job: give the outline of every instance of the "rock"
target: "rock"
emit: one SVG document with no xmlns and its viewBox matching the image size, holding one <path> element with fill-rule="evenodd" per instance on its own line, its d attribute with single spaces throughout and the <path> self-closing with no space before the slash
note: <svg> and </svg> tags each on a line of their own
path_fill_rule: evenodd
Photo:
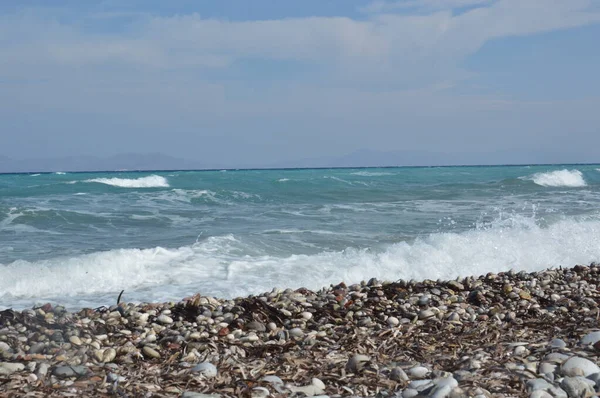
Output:
<svg viewBox="0 0 600 398">
<path fill-rule="evenodd" d="M 539 374 L 543 374 L 554 373 L 557 367 L 557 365 L 552 363 L 547 362 L 543 362 L 539 365 L 538 372 Z"/>
<path fill-rule="evenodd" d="M 547 380 L 540 378 L 536 378 L 538 379 L 533 379 L 527 380 L 526 385 L 527 388 L 530 393 L 537 390 L 543 390 L 545 391 L 553 386 L 550 384 Z"/>
<path fill-rule="evenodd" d="M 396 326 L 398 325 L 400 321 L 396 317 L 390 316 L 387 320 L 387 324 L 392 327 Z"/>
<path fill-rule="evenodd" d="M 415 390 L 417 389 L 407 388 L 402 393 L 402 398 L 411 398 L 416 397 L 419 395 L 419 391 Z"/>
<path fill-rule="evenodd" d="M 208 378 L 216 377 L 218 372 L 216 366 L 209 362 L 202 362 L 197 365 L 191 369 L 191 372 L 201 374 Z"/>
<path fill-rule="evenodd" d="M 306 386 L 297 387 L 289 385 L 286 387 L 293 392 L 303 393 L 307 396 L 313 396 L 323 394 L 325 389 L 325 385 L 321 380 L 317 378 L 313 378 L 311 384 Z"/>
<path fill-rule="evenodd" d="M 431 318 L 435 316 L 435 314 L 432 310 L 426 309 L 428 310 L 423 310 L 419 312 L 418 317 L 418 318 L 422 320 L 426 320 Z"/>
<path fill-rule="evenodd" d="M 349 372 L 356 373 L 360 372 L 364 366 L 366 362 L 370 361 L 370 357 L 365 355 L 357 354 L 350 358 L 346 364 L 346 368 Z"/>
<path fill-rule="evenodd" d="M 580 343 L 583 345 L 592 345 L 599 341 L 600 341 L 600 331 L 595 331 L 590 333 L 589 333 L 581 339 Z"/>
<path fill-rule="evenodd" d="M 566 348 L 567 346 L 567 345 L 564 341 L 564 340 L 556 338 L 551 341 L 550 340 L 549 346 L 553 348 L 560 348 L 558 349 Z"/>
<path fill-rule="evenodd" d="M 109 348 L 105 350 L 102 356 L 102 362 L 107 363 L 112 362 L 116 357 L 116 350 L 112 348 Z"/>
<path fill-rule="evenodd" d="M 305 311 L 300 314 L 300 315 L 303 319 L 308 320 L 312 319 L 313 315 L 311 312 Z"/>
<path fill-rule="evenodd" d="M 584 398 L 595 396 L 594 390 L 591 384 L 594 384 L 594 382 L 590 380 L 586 379 L 582 377 L 564 377 L 560 384 L 561 388 L 567 393 L 569 397 Z"/>
<path fill-rule="evenodd" d="M 562 364 L 560 369 L 562 373 L 566 376 L 587 376 L 596 373 L 600 372 L 600 368 L 595 364 L 589 360 L 584 358 L 578 357 L 572 357 Z"/>
<path fill-rule="evenodd" d="M 13 353 L 13 351 L 11 347 L 6 343 L 2 341 L 0 341 L 0 354 L 5 353 L 9 353 L 7 354 Z"/>
<path fill-rule="evenodd" d="M 0 363 L 0 375 L 10 375 L 13 373 L 21 371 L 25 369 L 25 365 L 21 363 L 1 362 Z"/>
<path fill-rule="evenodd" d="M 390 379 L 396 381 L 401 382 L 405 382 L 409 381 L 409 378 L 407 374 L 402 369 L 398 367 L 394 367 L 391 371 L 390 375 Z"/>
<path fill-rule="evenodd" d="M 83 344 L 81 340 L 78 336 L 72 336 L 68 338 L 71 343 L 72 344 L 76 346 L 81 346 Z"/>
<path fill-rule="evenodd" d="M 55 367 L 52 373 L 55 377 L 62 378 L 79 377 L 84 376 L 90 373 L 90 369 L 85 366 L 78 365 L 76 366 L 59 366 Z"/>
<path fill-rule="evenodd" d="M 45 377 L 49 369 L 49 364 L 44 362 L 38 364 L 36 374 L 40 379 Z"/>
<path fill-rule="evenodd" d="M 38 381 L 38 377 L 35 374 L 31 373 L 27 376 L 27 378 L 26 379 L 28 383 L 36 383 L 34 382 Z"/>
<path fill-rule="evenodd" d="M 429 369 L 425 367 L 421 366 L 415 366 L 407 371 L 407 374 L 412 378 L 421 379 L 425 377 L 429 373 Z"/>
<path fill-rule="evenodd" d="M 530 394 L 529 398 L 554 398 L 553 396 L 544 390 L 535 390 Z"/>
<path fill-rule="evenodd" d="M 41 342 L 39 343 L 33 344 L 30 348 L 28 352 L 31 354 L 38 354 L 43 352 L 46 346 L 46 344 Z"/>
<path fill-rule="evenodd" d="M 428 397 L 431 398 L 443 398 L 448 397 L 455 387 L 458 387 L 458 381 L 451 376 L 444 377 L 440 377 L 433 380 L 433 384 L 436 386 L 429 392 Z"/>
<path fill-rule="evenodd" d="M 453 280 L 448 282 L 447 285 L 449 288 L 455 291 L 463 291 L 464 289 L 464 285 L 458 282 Z"/>
<path fill-rule="evenodd" d="M 174 322 L 172 318 L 164 314 L 157 317 L 157 322 L 158 322 L 162 324 L 171 324 Z"/>
<path fill-rule="evenodd" d="M 221 398 L 221 395 L 217 394 L 207 394 L 195 392 L 185 391 L 187 392 L 183 392 L 180 398 Z"/>
<path fill-rule="evenodd" d="M 288 331 L 288 332 L 290 336 L 295 337 L 301 337 L 304 335 L 304 331 L 302 329 L 298 328 L 293 328 Z"/>
<path fill-rule="evenodd" d="M 148 346 L 144 346 L 142 350 L 143 354 L 148 357 L 151 358 L 156 358 L 154 359 L 160 358 L 160 353 Z"/>
<path fill-rule="evenodd" d="M 267 398 L 270 394 L 269 390 L 267 388 L 263 387 L 255 387 L 254 389 L 253 387 L 251 394 L 251 398 Z"/>
<path fill-rule="evenodd" d="M 263 323 L 256 321 L 251 321 L 246 325 L 246 329 L 255 331 L 259 332 L 263 332 L 266 331 L 266 327 Z"/>
</svg>

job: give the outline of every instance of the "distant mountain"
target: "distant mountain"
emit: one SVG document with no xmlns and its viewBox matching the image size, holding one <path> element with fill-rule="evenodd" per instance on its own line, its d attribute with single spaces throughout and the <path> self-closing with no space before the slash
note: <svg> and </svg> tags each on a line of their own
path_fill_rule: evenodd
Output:
<svg viewBox="0 0 600 398">
<path fill-rule="evenodd" d="M 128 170 L 164 170 L 187 169 L 201 169 L 208 166 L 199 162 L 181 159 L 162 154 L 153 153 L 151 154 L 121 154 L 104 158 L 89 156 L 76 156 L 57 158 L 34 159 L 14 160 L 4 156 L 0 157 L 0 172 L 34 172 L 65 171 L 105 171 Z"/>
<path fill-rule="evenodd" d="M 424 166 L 479 165 L 520 164 L 582 163 L 592 163 L 598 160 L 594 157 L 584 156 L 563 152 L 557 153 L 539 152 L 528 150 L 507 150 L 490 152 L 446 153 L 422 151 L 382 151 L 363 149 L 338 157 L 309 158 L 305 159 L 280 162 L 270 165 L 270 167 L 292 168 L 297 167 L 375 167 L 398 166 Z"/>
</svg>

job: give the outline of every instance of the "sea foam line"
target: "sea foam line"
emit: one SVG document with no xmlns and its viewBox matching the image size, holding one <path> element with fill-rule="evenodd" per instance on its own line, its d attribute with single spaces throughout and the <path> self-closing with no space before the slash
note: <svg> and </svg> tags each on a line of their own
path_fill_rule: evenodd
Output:
<svg viewBox="0 0 600 398">
<path fill-rule="evenodd" d="M 583 187 L 588 186 L 580 170 L 570 170 L 564 169 L 550 172 L 537 173 L 529 177 L 521 178 L 531 180 L 538 185 L 546 187 Z"/>
</svg>

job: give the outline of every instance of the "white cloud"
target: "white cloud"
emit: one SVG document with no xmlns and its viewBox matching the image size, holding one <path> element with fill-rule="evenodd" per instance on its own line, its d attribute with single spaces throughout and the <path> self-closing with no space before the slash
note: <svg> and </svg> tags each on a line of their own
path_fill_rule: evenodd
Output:
<svg viewBox="0 0 600 398">
<path fill-rule="evenodd" d="M 389 1 L 377 0 L 359 9 L 362 11 L 368 13 L 377 13 L 401 10 L 413 10 L 421 12 L 427 12 L 439 10 L 448 10 L 457 9 L 487 5 L 491 4 L 495 0 L 413 0 Z"/>
</svg>

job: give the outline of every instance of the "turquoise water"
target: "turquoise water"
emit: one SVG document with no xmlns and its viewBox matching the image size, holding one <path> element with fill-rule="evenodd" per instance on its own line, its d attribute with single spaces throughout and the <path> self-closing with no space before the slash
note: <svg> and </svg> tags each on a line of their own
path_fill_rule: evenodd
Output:
<svg viewBox="0 0 600 398">
<path fill-rule="evenodd" d="M 43 301 L 59 302 L 73 308 L 112 304 L 123 288 L 125 301 L 177 300 L 195 293 L 226 297 L 259 293 L 276 287 L 307 287 L 315 290 L 329 283 L 354 282 L 375 277 L 386 279 L 445 278 L 510 269 L 536 270 L 552 266 L 568 266 L 600 260 L 600 165 L 335 169 L 20 174 L 0 174 L 0 307 L 24 308 Z"/>
</svg>

